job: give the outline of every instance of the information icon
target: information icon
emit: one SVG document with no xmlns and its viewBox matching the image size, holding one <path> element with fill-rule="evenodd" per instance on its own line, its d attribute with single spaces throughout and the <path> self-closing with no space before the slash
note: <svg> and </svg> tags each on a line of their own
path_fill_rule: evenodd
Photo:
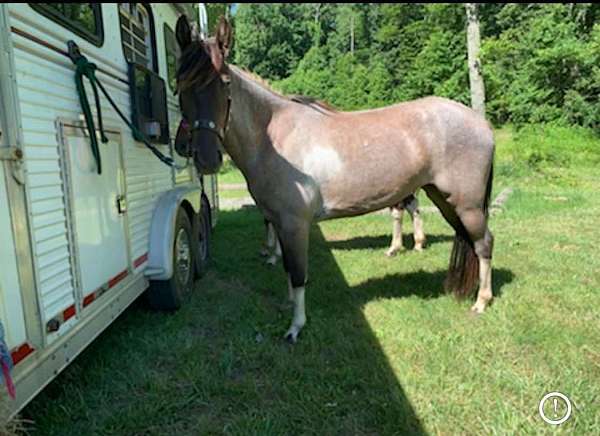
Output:
<svg viewBox="0 0 600 436">
<path fill-rule="evenodd" d="M 572 406 L 570 401 L 567 396 L 559 392 L 552 392 L 545 395 L 541 400 L 539 406 L 539 411 L 540 415 L 545 422 L 551 425 L 560 425 L 570 418 L 572 411 Z"/>
</svg>

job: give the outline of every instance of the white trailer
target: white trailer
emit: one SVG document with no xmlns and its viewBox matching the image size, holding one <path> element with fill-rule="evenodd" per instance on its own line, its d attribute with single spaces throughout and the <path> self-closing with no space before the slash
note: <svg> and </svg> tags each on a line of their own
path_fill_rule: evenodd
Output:
<svg viewBox="0 0 600 436">
<path fill-rule="evenodd" d="M 14 365 L 12 375 L 16 388 L 16 399 L 11 402 L 12 414 L 21 409 L 148 287 L 150 304 L 160 309 L 175 309 L 182 303 L 181 297 L 206 264 L 211 228 L 219 210 L 215 176 L 199 178 L 194 167 L 173 153 L 173 140 L 181 118 L 173 88 L 177 45 L 173 34 L 178 15 L 193 13 L 182 4 L 4 4 L 0 4 L 0 320 Z M 123 113 L 133 117 L 137 127 L 149 136 L 157 149 L 186 168 L 177 170 L 159 161 L 142 142 L 136 141 L 128 128 L 101 94 L 101 113 L 108 143 L 99 143 L 100 160 L 93 154 L 74 78 L 74 65 L 66 55 L 68 40 L 75 41 L 84 56 L 99 67 L 96 74 Z M 100 121 L 92 103 L 96 128 Z M 86 85 L 88 96 L 93 96 L 92 89 Z"/>
</svg>

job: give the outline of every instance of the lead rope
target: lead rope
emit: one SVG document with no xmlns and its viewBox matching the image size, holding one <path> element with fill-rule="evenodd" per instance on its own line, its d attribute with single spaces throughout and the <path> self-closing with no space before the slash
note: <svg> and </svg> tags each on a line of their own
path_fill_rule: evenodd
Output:
<svg viewBox="0 0 600 436">
<path fill-rule="evenodd" d="M 92 115 L 86 91 L 83 82 L 83 77 L 87 78 L 93 90 L 98 116 L 100 136 L 102 142 L 107 144 L 108 140 L 104 132 L 99 97 L 97 87 L 97 80 L 95 75 L 96 65 L 88 61 L 79 51 L 79 49 L 73 41 L 68 41 L 68 52 L 71 59 L 76 66 L 75 77 L 76 87 L 88 131 L 90 138 L 92 153 L 96 161 L 98 174 L 102 174 L 101 156 L 95 131 L 94 119 Z"/>
<path fill-rule="evenodd" d="M 100 103 L 97 88 L 99 88 L 112 107 L 123 121 L 137 137 L 142 138 L 142 143 L 162 162 L 178 171 L 188 168 L 189 164 L 189 156 L 186 160 L 185 166 L 177 165 L 172 157 L 165 155 L 152 144 L 143 133 L 126 118 L 102 84 L 95 75 L 96 65 L 89 62 L 85 56 L 81 54 L 79 48 L 73 40 L 68 41 L 68 56 L 76 66 L 76 70 L 75 79 L 78 93 L 91 141 L 92 152 L 97 162 L 98 174 L 101 174 L 101 158 L 95 133 L 95 129 L 94 120 L 90 108 L 82 78 L 84 76 L 88 78 L 93 89 L 97 108 L 99 128 L 102 142 L 104 143 L 109 142 L 104 133 Z"/>
</svg>

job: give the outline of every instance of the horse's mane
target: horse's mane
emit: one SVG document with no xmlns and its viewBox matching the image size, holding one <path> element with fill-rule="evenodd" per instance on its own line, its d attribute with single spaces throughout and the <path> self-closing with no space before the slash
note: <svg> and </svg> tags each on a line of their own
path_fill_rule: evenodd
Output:
<svg viewBox="0 0 600 436">
<path fill-rule="evenodd" d="M 178 86 L 179 91 L 195 85 L 201 82 L 206 83 L 217 73 L 212 66 L 211 60 L 203 41 L 190 45 L 181 55 L 177 72 Z M 309 107 L 324 114 L 329 114 L 338 112 L 336 108 L 325 102 L 308 96 L 300 95 L 294 95 L 286 96 L 281 94 L 272 88 L 268 81 L 255 74 L 243 69 L 236 68 L 251 80 L 257 83 L 273 93 L 289 100 Z"/>
<path fill-rule="evenodd" d="M 302 104 L 322 113 L 326 114 L 338 112 L 336 108 L 328 103 L 310 96 L 300 95 L 291 95 L 287 96 L 282 94 L 275 90 L 267 80 L 247 70 L 237 67 L 241 72 L 250 79 L 259 84 L 271 92 L 296 103 Z"/>
<path fill-rule="evenodd" d="M 288 98 L 292 101 L 299 103 L 310 107 L 320 112 L 329 113 L 334 113 L 339 111 L 335 107 L 324 101 L 317 99 L 313 97 L 302 95 L 293 95 Z"/>
<path fill-rule="evenodd" d="M 207 48 L 204 42 L 200 41 L 191 44 L 182 52 L 179 60 L 179 64 L 176 75 L 177 79 L 177 90 L 180 91 L 196 85 L 201 82 L 205 83 L 217 74 L 214 68 Z"/>
</svg>

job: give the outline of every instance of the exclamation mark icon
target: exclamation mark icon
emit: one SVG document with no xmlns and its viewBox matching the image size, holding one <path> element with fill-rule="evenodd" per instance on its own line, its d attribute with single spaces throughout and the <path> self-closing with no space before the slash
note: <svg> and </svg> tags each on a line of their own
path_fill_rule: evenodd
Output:
<svg viewBox="0 0 600 436">
<path fill-rule="evenodd" d="M 553 399 L 554 411 L 554 417 L 557 418 L 558 416 L 558 399 L 556 398 Z"/>
</svg>

